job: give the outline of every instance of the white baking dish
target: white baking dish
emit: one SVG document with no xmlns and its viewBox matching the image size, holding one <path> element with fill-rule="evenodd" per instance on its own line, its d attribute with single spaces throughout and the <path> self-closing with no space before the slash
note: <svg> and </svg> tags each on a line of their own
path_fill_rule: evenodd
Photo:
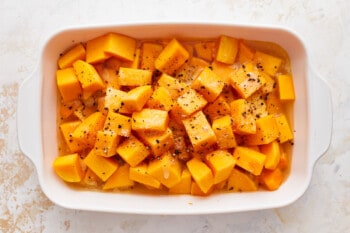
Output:
<svg viewBox="0 0 350 233">
<path fill-rule="evenodd" d="M 310 67 L 307 52 L 301 39 L 294 33 L 286 29 L 267 26 L 193 23 L 163 23 L 155 24 L 118 25 L 108 26 L 73 28 L 61 31 L 51 36 L 43 47 L 38 68 L 31 76 L 22 83 L 19 93 L 17 119 L 20 148 L 35 164 L 42 189 L 49 199 L 61 206 L 74 209 L 125 213 L 148 214 L 196 214 L 232 212 L 273 208 L 284 206 L 293 202 L 303 194 L 309 185 L 315 161 L 327 150 L 330 142 L 332 126 L 332 112 L 330 92 L 327 86 Z M 55 76 L 58 55 L 68 47 L 78 42 L 87 40 L 110 31 L 122 33 L 137 38 L 181 37 L 212 38 L 222 34 L 245 39 L 275 42 L 283 47 L 289 54 L 291 61 L 297 99 L 294 105 L 293 121 L 295 133 L 295 142 L 292 152 L 292 163 L 289 177 L 277 191 L 261 191 L 249 193 L 226 193 L 214 194 L 207 197 L 197 197 L 186 195 L 153 195 L 122 193 L 114 193 L 73 189 L 56 176 L 52 168 L 52 163 L 57 154 L 56 109 L 56 90 Z"/>
</svg>

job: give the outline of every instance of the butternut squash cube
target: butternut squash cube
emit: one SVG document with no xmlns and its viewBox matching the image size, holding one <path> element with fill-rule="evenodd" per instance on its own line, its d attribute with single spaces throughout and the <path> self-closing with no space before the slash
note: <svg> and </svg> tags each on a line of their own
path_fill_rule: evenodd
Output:
<svg viewBox="0 0 350 233">
<path fill-rule="evenodd" d="M 155 177 L 151 176 L 148 172 L 148 166 L 146 163 L 142 163 L 134 167 L 130 167 L 129 172 L 129 178 L 134 181 L 156 189 L 160 189 L 161 188 L 161 184 Z"/>
<path fill-rule="evenodd" d="M 242 63 L 251 62 L 253 60 L 254 56 L 254 51 L 246 45 L 241 41 L 239 43 L 239 49 L 237 57 L 237 60 L 238 62 L 244 64 Z"/>
<path fill-rule="evenodd" d="M 245 99 L 239 99 L 232 101 L 230 104 L 231 110 L 231 114 L 233 121 L 233 125 L 234 131 L 235 133 L 243 135 L 248 134 L 255 134 L 256 132 L 256 122 L 253 115 L 251 114 L 250 105 Z"/>
<path fill-rule="evenodd" d="M 230 85 L 230 77 L 236 72 L 237 68 L 233 67 L 235 66 L 225 64 L 215 60 L 211 63 L 211 67 L 213 70 L 221 79 L 225 84 L 226 86 Z"/>
<path fill-rule="evenodd" d="M 73 68 L 65 68 L 67 69 L 57 70 L 56 72 L 56 76 L 57 86 L 59 90 L 62 97 L 63 101 L 67 102 L 79 99 L 82 93 L 82 88 Z"/>
<path fill-rule="evenodd" d="M 144 42 L 142 45 L 141 50 L 142 48 L 141 63 L 141 69 L 153 71 L 155 70 L 155 61 L 159 55 L 162 51 L 163 50 L 163 46 L 160 44 L 148 42 Z"/>
<path fill-rule="evenodd" d="M 219 118 L 220 118 L 226 115 L 230 115 L 231 114 L 231 110 L 230 105 L 226 102 L 225 98 L 221 95 L 213 102 L 208 104 L 203 110 L 203 111 L 209 118 L 212 122 L 216 119 Z"/>
<path fill-rule="evenodd" d="M 174 145 L 174 140 L 172 132 L 168 127 L 164 132 L 162 131 L 140 131 L 139 130 L 138 135 L 144 143 L 150 147 L 154 156 L 159 156 L 170 150 Z"/>
<path fill-rule="evenodd" d="M 90 64 L 81 60 L 79 60 L 73 63 L 73 65 L 74 71 L 82 87 L 83 91 L 83 99 L 87 99 L 93 94 L 97 91 L 104 89 L 105 85 L 103 81 L 99 75 L 94 67 Z"/>
<path fill-rule="evenodd" d="M 211 168 L 214 178 L 214 184 L 218 184 L 221 182 L 225 181 L 230 175 L 232 170 L 235 165 L 236 159 L 228 152 L 224 150 L 217 150 L 210 153 L 206 154 L 205 159 L 206 164 Z"/>
<path fill-rule="evenodd" d="M 238 40 L 229 36 L 221 35 L 218 40 L 217 51 L 216 56 L 216 60 L 223 63 L 228 64 L 232 64 L 235 62 L 237 53 L 238 51 Z"/>
<path fill-rule="evenodd" d="M 206 118 L 206 117 L 202 111 L 199 111 L 190 117 L 183 120 L 183 123 L 192 145 L 195 151 L 203 151 L 209 147 L 216 143 L 216 138 L 215 134 Z"/>
<path fill-rule="evenodd" d="M 119 75 L 117 74 L 117 70 L 115 69 L 106 68 L 102 68 L 99 72 L 99 70 L 97 70 L 100 76 L 106 85 L 106 88 L 111 87 L 118 90 L 119 88 L 120 90 L 119 79 Z"/>
<path fill-rule="evenodd" d="M 104 124 L 105 118 L 101 112 L 95 112 L 89 116 L 76 128 L 72 134 L 72 138 L 86 145 L 86 147 L 92 148 L 94 146 L 96 138 L 97 132 L 98 131 L 102 129 Z"/>
<path fill-rule="evenodd" d="M 167 129 L 169 120 L 168 112 L 166 111 L 155 109 L 144 108 L 139 112 L 134 112 L 132 115 L 132 129 L 138 131 L 147 130 L 160 131 L 164 131 Z"/>
<path fill-rule="evenodd" d="M 133 61 L 134 59 L 136 47 L 136 40 L 132 38 L 125 35 L 114 33 L 109 33 L 108 36 L 110 40 L 110 42 L 109 46 L 105 48 L 105 52 L 112 55 L 127 61 Z"/>
<path fill-rule="evenodd" d="M 237 146 L 237 144 L 233 130 L 232 125 L 232 121 L 231 116 L 227 115 L 220 118 L 215 119 L 212 124 L 212 128 L 216 136 L 218 147 L 221 149 L 228 149 Z"/>
<path fill-rule="evenodd" d="M 191 188 L 192 178 L 190 173 L 187 168 L 184 168 L 182 171 L 180 179 L 180 182 L 179 182 L 170 188 L 169 189 L 169 193 L 174 194 L 190 194 L 191 192 Z"/>
<path fill-rule="evenodd" d="M 184 90 L 185 90 L 187 85 L 186 84 L 181 82 L 177 79 L 171 76 L 164 73 L 160 76 L 160 77 L 158 81 L 158 85 L 167 89 L 169 92 L 172 99 L 173 100 L 174 100 L 180 96 Z"/>
<path fill-rule="evenodd" d="M 136 87 L 129 91 L 122 99 L 124 106 L 129 112 L 140 111 L 141 111 L 144 106 L 151 96 L 153 92 L 152 87 L 151 85 L 144 85 L 146 86 L 142 86 Z"/>
<path fill-rule="evenodd" d="M 260 149 L 261 153 L 265 154 L 266 156 L 265 166 L 263 166 L 267 169 L 274 169 L 278 166 L 280 159 L 280 146 L 278 142 L 276 141 L 274 141 L 268 144 L 262 145 L 261 144 Z"/>
<path fill-rule="evenodd" d="M 97 111 L 95 110 L 97 110 L 95 106 L 91 106 L 81 105 L 78 107 L 77 108 L 73 113 L 75 117 L 76 117 L 80 120 L 83 121 L 89 116 L 95 112 Z"/>
<path fill-rule="evenodd" d="M 181 165 L 177 158 L 173 157 L 169 152 L 165 153 L 161 156 L 156 158 L 149 162 L 148 169 L 148 174 L 152 175 L 154 177 L 159 181 L 165 186 L 168 188 L 170 188 L 177 184 L 181 181 Z"/>
<path fill-rule="evenodd" d="M 74 131 L 81 123 L 81 121 L 77 120 L 79 121 L 73 121 L 62 123 L 59 127 L 61 131 L 65 142 L 68 147 L 70 152 L 73 153 L 83 150 L 86 147 L 85 144 L 74 138 L 73 137 L 72 135 Z"/>
<path fill-rule="evenodd" d="M 76 153 L 73 154 L 71 154 L 57 157 L 54 161 L 53 163 L 53 167 L 57 175 L 62 179 L 67 182 L 79 182 L 83 179 L 84 173 L 81 166 L 80 161 L 79 155 Z"/>
<path fill-rule="evenodd" d="M 191 174 L 192 177 L 203 193 L 207 193 L 212 187 L 214 183 L 214 178 L 211 169 L 203 162 L 197 158 L 192 158 L 191 160 L 186 163 L 188 169 Z"/>
<path fill-rule="evenodd" d="M 264 170 L 258 179 L 260 180 L 267 189 L 273 191 L 273 190 L 277 190 L 280 186 L 283 180 L 283 175 L 282 171 L 278 168 L 277 168 L 273 170 Z"/>
<path fill-rule="evenodd" d="M 131 167 L 135 167 L 136 166 L 144 160 L 150 153 L 150 152 L 147 147 L 134 136 L 130 134 L 130 137 L 126 138 L 117 148 L 117 153 L 121 156 L 124 161 L 128 163 Z"/>
<path fill-rule="evenodd" d="M 211 68 L 206 67 L 193 82 L 191 86 L 194 89 L 202 95 L 208 102 L 212 102 L 219 96 L 222 91 L 225 84 L 224 83 L 218 75 L 210 69 Z"/>
<path fill-rule="evenodd" d="M 212 61 L 215 48 L 215 42 L 213 41 L 206 41 L 204 42 L 198 42 L 194 44 L 194 49 L 196 53 L 197 57 L 198 57 L 205 60 L 210 62 Z"/>
<path fill-rule="evenodd" d="M 197 57 L 191 57 L 187 62 L 177 70 L 175 76 L 179 81 L 188 85 L 192 85 L 191 84 L 202 71 L 205 68 L 209 66 L 209 63 L 206 61 Z"/>
<path fill-rule="evenodd" d="M 116 189 L 114 188 L 122 189 L 126 189 L 134 186 L 134 181 L 129 178 L 129 174 L 130 166 L 126 163 L 125 163 L 117 169 L 108 179 L 105 183 L 103 187 L 103 190 Z"/>
<path fill-rule="evenodd" d="M 119 72 L 119 84 L 122 86 L 139 86 L 150 85 L 152 82 L 152 71 L 148 70 L 137 69 L 131 68 L 120 67 Z"/>
<path fill-rule="evenodd" d="M 176 105 L 177 109 L 176 110 L 181 114 L 185 116 L 188 116 L 199 110 L 203 109 L 207 103 L 207 100 L 200 95 L 199 93 L 194 90 L 190 88 L 176 99 Z"/>
<path fill-rule="evenodd" d="M 108 157 L 114 156 L 116 154 L 116 150 L 117 146 L 118 145 L 120 140 L 120 136 L 114 132 L 109 130 L 101 130 L 97 132 L 96 141 L 94 147 L 95 153 L 101 156 Z"/>
<path fill-rule="evenodd" d="M 86 171 L 84 177 L 82 181 L 84 184 L 88 186 L 97 188 L 103 181 L 89 168 L 86 168 Z"/>
<path fill-rule="evenodd" d="M 277 78 L 277 82 L 279 94 L 279 97 L 281 101 L 290 101 L 295 100 L 295 95 L 294 88 L 293 79 L 291 75 L 278 75 Z"/>
<path fill-rule="evenodd" d="M 90 40 L 86 42 L 86 62 L 92 64 L 101 62 L 111 57 L 111 56 L 112 55 L 105 52 L 109 47 L 111 42 L 110 37 L 107 33 L 107 35 L 100 36 Z"/>
<path fill-rule="evenodd" d="M 275 78 L 272 77 L 266 73 L 262 71 L 259 71 L 259 75 L 265 80 L 265 82 L 259 90 L 260 91 L 265 94 L 273 92 L 276 88 L 276 82 Z"/>
<path fill-rule="evenodd" d="M 94 150 L 91 150 L 89 154 L 84 158 L 84 161 L 87 167 L 93 171 L 102 181 L 105 181 L 118 169 L 119 165 L 115 160 L 114 158 L 107 158 L 96 154 Z"/>
<path fill-rule="evenodd" d="M 228 179 L 228 182 L 227 187 L 229 191 L 238 192 L 244 192 L 253 191 L 257 191 L 258 188 L 256 184 L 252 178 L 247 174 L 235 168 L 234 167 Z"/>
<path fill-rule="evenodd" d="M 274 76 L 279 69 L 282 63 L 282 59 L 279 58 L 271 55 L 269 54 L 264 53 L 260 51 L 256 51 L 254 58 L 254 62 L 258 64 L 257 65 L 259 68 L 261 70 L 272 76 Z"/>
<path fill-rule="evenodd" d="M 121 66 L 123 67 L 137 69 L 140 67 L 141 53 L 141 49 L 138 48 L 135 50 L 134 57 L 133 61 L 122 61 Z"/>
<path fill-rule="evenodd" d="M 150 108 L 157 109 L 167 111 L 171 110 L 171 109 L 173 106 L 173 100 L 168 90 L 164 87 L 163 87 L 159 86 L 161 87 L 156 88 L 153 93 L 149 100 L 148 99 L 147 106 Z"/>
<path fill-rule="evenodd" d="M 80 43 L 79 43 L 62 55 L 58 60 L 58 65 L 60 69 L 64 69 L 72 66 L 73 63 L 78 60 L 85 60 L 86 52 L 84 46 Z"/>
<path fill-rule="evenodd" d="M 287 170 L 289 168 L 290 164 L 290 162 L 287 154 L 284 148 L 280 144 L 280 160 L 278 166 L 279 169 L 281 169 L 281 171 Z"/>
<path fill-rule="evenodd" d="M 126 137 L 129 137 L 131 133 L 131 118 L 127 116 L 118 113 L 112 112 L 114 111 L 109 110 L 107 115 L 106 120 L 103 127 L 104 131 L 110 131 L 115 133 L 118 135 Z"/>
<path fill-rule="evenodd" d="M 97 107 L 101 110 L 104 110 L 109 111 L 107 110 L 113 111 L 117 113 L 129 113 L 127 109 L 125 107 L 123 101 L 124 98 L 127 94 L 128 93 L 111 87 L 108 87 L 106 90 L 106 94 L 104 98 L 102 99 L 101 103 L 98 103 L 102 106 Z"/>
<path fill-rule="evenodd" d="M 62 119 L 66 119 L 71 116 L 74 112 L 76 110 L 80 107 L 82 106 L 82 104 L 80 100 L 76 100 L 69 102 L 61 103 L 59 107 L 59 113 Z"/>
<path fill-rule="evenodd" d="M 285 115 L 283 114 L 282 114 L 275 117 L 277 125 L 279 132 L 279 142 L 282 143 L 286 142 L 287 141 L 293 140 L 294 136 L 287 119 Z"/>
<path fill-rule="evenodd" d="M 256 120 L 256 133 L 254 134 L 244 136 L 244 141 L 246 145 L 261 145 L 270 143 L 275 140 L 279 137 L 279 129 L 274 116 L 270 115 L 268 115 L 268 116 L 260 118 Z"/>
<path fill-rule="evenodd" d="M 280 100 L 277 92 L 275 91 L 268 93 L 268 95 L 266 97 L 266 105 L 268 113 L 272 115 L 277 115 L 283 112 L 282 104 Z"/>
<path fill-rule="evenodd" d="M 189 57 L 189 53 L 176 39 L 172 39 L 166 46 L 159 55 L 155 61 L 155 68 L 162 72 L 163 72 L 170 75 L 174 74 L 176 70 L 182 66 Z"/>
<path fill-rule="evenodd" d="M 196 182 L 192 182 L 191 185 L 191 189 L 190 191 L 191 195 L 196 196 L 200 196 L 204 197 L 209 195 L 210 194 L 211 194 L 215 187 L 214 184 L 206 193 L 202 191 L 198 184 Z"/>
<path fill-rule="evenodd" d="M 266 155 L 246 147 L 245 147 L 240 146 L 236 147 L 234 151 L 233 156 L 236 160 L 236 165 L 253 174 L 254 175 L 259 175 L 262 171 L 263 170 L 266 158 Z"/>
</svg>

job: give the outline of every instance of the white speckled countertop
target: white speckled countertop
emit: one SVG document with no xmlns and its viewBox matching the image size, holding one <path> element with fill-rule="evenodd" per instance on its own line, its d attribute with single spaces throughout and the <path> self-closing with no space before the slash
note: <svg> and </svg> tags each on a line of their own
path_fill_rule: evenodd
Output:
<svg viewBox="0 0 350 233">
<path fill-rule="evenodd" d="M 350 65 L 350 1 L 346 0 L 329 1 L 325 0 L 286 0 L 282 1 L 264 0 L 247 1 L 243 0 L 214 0 L 208 1 L 190 0 L 165 1 L 159 0 L 141 1 L 129 0 L 101 1 L 81 0 L 77 1 L 61 0 L 46 1 L 34 0 L 27 1 L 13 0 L 1 0 L 0 5 L 0 194 L 0 232 L 182 232 L 350 232 L 350 78 L 348 69 Z M 113 214 L 68 210 L 55 205 L 42 193 L 34 166 L 21 152 L 18 145 L 16 123 L 16 105 L 19 84 L 34 71 L 39 59 L 39 50 L 49 34 L 68 26 L 92 24 L 109 24 L 123 22 L 162 21 L 187 21 L 215 21 L 269 24 L 287 26 L 301 35 L 307 46 L 312 64 L 323 78 L 327 80 L 332 93 L 333 109 L 333 132 L 331 145 L 327 153 L 316 163 L 311 183 L 305 194 L 293 204 L 283 208 L 252 212 L 218 215 L 186 216 L 150 216 Z"/>
</svg>

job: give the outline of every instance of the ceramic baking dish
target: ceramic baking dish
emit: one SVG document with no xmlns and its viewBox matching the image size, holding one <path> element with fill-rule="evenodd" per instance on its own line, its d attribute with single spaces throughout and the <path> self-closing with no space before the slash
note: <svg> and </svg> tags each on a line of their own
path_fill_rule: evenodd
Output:
<svg viewBox="0 0 350 233">
<path fill-rule="evenodd" d="M 145 214 L 197 214 L 222 213 L 275 208 L 287 205 L 293 202 L 303 194 L 309 185 L 315 163 L 320 156 L 326 151 L 330 143 L 332 124 L 332 112 L 330 92 L 328 87 L 322 79 L 311 69 L 308 59 L 307 51 L 301 39 L 290 30 L 269 26 L 193 23 L 148 23 L 144 24 L 100 26 L 73 28 L 63 30 L 51 36 L 44 45 L 41 54 L 39 65 L 33 74 L 21 84 L 19 93 L 17 119 L 20 148 L 33 162 L 37 170 L 41 188 L 50 200 L 63 207 L 74 209 L 124 213 Z M 57 68 L 57 59 L 60 53 L 75 43 L 87 40 L 108 32 L 117 32 L 137 38 L 166 38 L 177 37 L 214 38 L 221 34 L 251 40 L 267 41 L 277 43 L 285 49 L 290 57 L 294 79 L 297 99 L 294 104 L 294 111 L 290 117 L 293 121 L 295 133 L 295 139 L 292 154 L 292 162 L 290 174 L 287 179 L 277 191 L 261 191 L 249 193 L 223 193 L 213 194 L 207 197 L 198 197 L 187 195 L 154 195 L 123 193 L 115 193 L 73 189 L 57 177 L 52 168 L 52 163 L 57 154 L 56 109 L 57 101 L 55 72 Z"/>
</svg>

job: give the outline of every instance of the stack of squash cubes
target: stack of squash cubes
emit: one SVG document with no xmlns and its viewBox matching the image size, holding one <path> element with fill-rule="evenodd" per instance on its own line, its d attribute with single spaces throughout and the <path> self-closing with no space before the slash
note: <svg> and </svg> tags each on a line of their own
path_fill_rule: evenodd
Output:
<svg viewBox="0 0 350 233">
<path fill-rule="evenodd" d="M 115 33 L 109 33 L 71 47 L 59 57 L 56 75 L 59 100 L 58 112 L 59 144 L 59 155 L 53 163 L 53 167 L 58 176 L 65 181 L 105 190 L 117 190 L 142 188 L 156 192 L 178 194 L 207 195 L 217 190 L 236 191 L 255 191 L 260 187 L 270 190 L 278 189 L 286 175 L 290 162 L 283 145 L 293 141 L 293 132 L 283 106 L 292 103 L 295 99 L 293 82 L 288 60 L 265 52 L 248 45 L 246 41 L 223 35 L 211 40 L 197 40 L 181 41 L 174 39 L 137 40 L 128 36 Z"/>
</svg>

